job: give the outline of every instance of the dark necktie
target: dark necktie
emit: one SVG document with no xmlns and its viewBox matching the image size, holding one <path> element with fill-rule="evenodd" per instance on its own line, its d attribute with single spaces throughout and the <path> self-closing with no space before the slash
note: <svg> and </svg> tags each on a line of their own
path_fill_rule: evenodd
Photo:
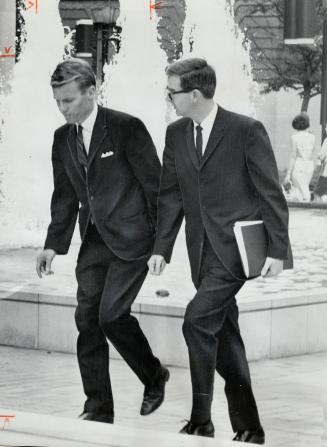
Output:
<svg viewBox="0 0 327 447">
<path fill-rule="evenodd" d="M 196 151 L 199 163 L 201 162 L 202 156 L 203 137 L 202 136 L 202 127 L 199 125 L 197 125 L 196 128 Z"/>
<path fill-rule="evenodd" d="M 82 165 L 85 171 L 87 170 L 87 163 L 88 165 L 87 159 L 87 155 L 84 144 L 83 139 L 83 132 L 82 134 L 83 127 L 79 124 L 78 127 L 76 141 L 77 155 L 79 163 Z"/>
</svg>

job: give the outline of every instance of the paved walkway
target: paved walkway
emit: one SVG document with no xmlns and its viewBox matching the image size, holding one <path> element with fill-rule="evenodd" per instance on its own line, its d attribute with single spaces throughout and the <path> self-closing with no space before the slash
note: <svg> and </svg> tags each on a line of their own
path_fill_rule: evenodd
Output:
<svg viewBox="0 0 327 447">
<path fill-rule="evenodd" d="M 327 352 L 313 355 L 266 361 L 250 364 L 254 389 L 267 438 L 267 446 L 278 447 L 320 446 L 323 432 L 323 393 L 326 389 Z M 75 355 L 29 350 L 0 346 L 0 389 L 1 407 L 19 411 L 31 412 L 73 418 L 82 410 L 83 394 Z M 182 420 L 189 416 L 190 404 L 190 381 L 188 369 L 178 368 L 170 368 L 171 378 L 167 386 L 166 400 L 157 412 L 147 417 L 138 416 L 143 390 L 141 384 L 123 361 L 113 359 L 110 365 L 116 409 L 116 425 L 176 433 L 183 424 Z M 232 435 L 223 390 L 223 381 L 217 375 L 213 408 L 213 421 L 216 428 L 217 438 L 224 440 L 231 439 Z"/>
</svg>

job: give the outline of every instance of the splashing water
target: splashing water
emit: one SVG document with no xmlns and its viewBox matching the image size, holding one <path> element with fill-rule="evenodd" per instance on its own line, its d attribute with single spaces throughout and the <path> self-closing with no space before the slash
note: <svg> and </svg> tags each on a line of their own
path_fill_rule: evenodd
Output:
<svg viewBox="0 0 327 447">
<path fill-rule="evenodd" d="M 41 245 L 44 237 L 40 232 L 40 228 L 44 232 L 50 218 L 50 203 L 52 184 L 51 151 L 54 130 L 64 123 L 53 98 L 50 86 L 50 77 L 56 65 L 63 57 L 66 42 L 58 8 L 58 0 L 40 2 L 38 14 L 33 13 L 32 10 L 22 11 L 25 21 L 27 40 L 23 49 L 20 60 L 15 66 L 12 84 L 12 93 L 2 100 L 4 124 L 1 130 L 0 155 L 1 171 L 4 172 L 1 186 L 0 209 L 1 214 L 0 229 L 0 245 L 18 246 L 29 244 Z"/>
<path fill-rule="evenodd" d="M 186 18 L 184 26 L 183 43 L 184 57 L 204 57 L 215 70 L 217 77 L 217 86 L 215 100 L 223 107 L 237 112 L 251 115 L 255 115 L 253 100 L 258 93 L 257 84 L 252 81 L 250 58 L 248 50 L 242 46 L 243 36 L 236 26 L 229 7 L 225 1 L 207 0 L 196 1 L 192 0 L 186 0 Z M 190 40 L 193 44 L 190 49 Z"/>
<path fill-rule="evenodd" d="M 120 10 L 119 25 L 122 26 L 121 45 L 120 51 L 112 63 L 104 67 L 105 79 L 100 95 L 102 104 L 112 108 L 120 110 L 138 117 L 144 122 L 153 139 L 159 155 L 163 152 L 166 117 L 166 110 L 165 89 L 166 83 L 165 68 L 167 61 L 165 53 L 160 49 L 158 41 L 156 14 L 150 21 L 148 4 L 146 1 L 120 0 Z"/>
<path fill-rule="evenodd" d="M 5 112 L 5 124 L 1 130 L 0 153 L 0 171 L 4 172 L 0 186 L 5 198 L 0 197 L 0 246 L 42 245 L 50 217 L 50 200 L 52 188 L 51 151 L 54 130 L 65 122 L 55 103 L 49 83 L 51 74 L 57 64 L 63 57 L 67 44 L 58 9 L 58 0 L 44 1 L 39 6 L 38 14 L 32 14 L 30 10 L 24 12 L 27 40 L 19 62 L 15 65 L 12 93 L 7 97 L 0 98 L 1 105 Z M 163 152 L 165 128 L 170 112 L 165 99 L 166 78 L 164 69 L 167 64 L 166 56 L 158 44 L 156 13 L 150 21 L 148 1 L 120 0 L 121 15 L 119 20 L 122 27 L 121 50 L 112 63 L 104 67 L 105 80 L 100 92 L 99 103 L 137 116 L 144 122 L 153 138 L 159 155 Z M 235 25 L 230 13 L 225 7 L 225 2 L 215 0 L 187 1 L 187 13 L 184 31 L 184 57 L 198 55 L 206 58 L 215 67 L 218 77 L 217 102 L 226 108 L 252 114 L 251 93 L 255 88 L 251 78 L 249 56 L 241 44 L 241 36 L 235 36 Z M 190 37 L 193 41 L 193 51 L 188 50 Z"/>
</svg>

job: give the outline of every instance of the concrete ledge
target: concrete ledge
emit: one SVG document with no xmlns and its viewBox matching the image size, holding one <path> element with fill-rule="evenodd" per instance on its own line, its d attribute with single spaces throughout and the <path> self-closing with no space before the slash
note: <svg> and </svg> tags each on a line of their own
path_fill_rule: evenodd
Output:
<svg viewBox="0 0 327 447">
<path fill-rule="evenodd" d="M 99 423 L 45 415 L 32 413 L 18 412 L 14 412 L 9 409 L 0 409 L 0 415 L 14 415 L 15 417 L 5 424 L 3 431 L 1 433 L 1 443 L 13 445 L 45 445 L 53 447 L 83 447 L 90 446 L 123 447 L 127 446 L 140 447 L 165 447 L 169 446 L 180 447 L 186 446 L 191 447 L 208 447 L 217 445 L 217 440 L 208 438 L 204 438 L 157 431 L 132 428 L 122 426 Z M 233 442 L 229 440 L 219 439 L 219 446 L 224 447 L 235 447 Z M 0 423 L 3 429 L 4 418 L 1 418 Z"/>
<path fill-rule="evenodd" d="M 289 207 L 292 208 L 320 209 L 327 209 L 327 202 L 322 202 L 324 201 L 319 202 L 315 202 L 297 201 L 289 201 L 287 202 Z"/>
<path fill-rule="evenodd" d="M 249 360 L 257 360 L 317 352 L 327 350 L 327 333 L 324 328 L 327 317 L 327 298 L 325 289 L 306 296 L 297 292 L 292 292 L 266 295 L 263 299 L 239 298 L 240 325 Z M 61 296 L 25 293 L 20 291 L 5 295 L 5 291 L 0 292 L 0 311 L 1 315 L 0 328 L 0 344 L 14 346 L 72 353 L 76 351 L 77 332 L 74 322 L 76 300 L 71 296 Z M 188 366 L 187 348 L 182 335 L 182 325 L 186 302 L 170 298 L 151 298 L 140 296 L 132 308 L 134 315 L 138 318 L 155 354 L 166 364 L 177 366 Z M 111 357 L 120 357 L 113 348 Z"/>
</svg>

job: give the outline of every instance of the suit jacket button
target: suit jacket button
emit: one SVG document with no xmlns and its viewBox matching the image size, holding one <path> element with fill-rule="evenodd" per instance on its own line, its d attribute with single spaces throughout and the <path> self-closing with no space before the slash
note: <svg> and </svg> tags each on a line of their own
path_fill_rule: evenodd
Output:
<svg viewBox="0 0 327 447">
<path fill-rule="evenodd" d="M 91 194 L 90 199 L 93 200 L 94 198 L 93 194 L 92 196 Z"/>
</svg>

